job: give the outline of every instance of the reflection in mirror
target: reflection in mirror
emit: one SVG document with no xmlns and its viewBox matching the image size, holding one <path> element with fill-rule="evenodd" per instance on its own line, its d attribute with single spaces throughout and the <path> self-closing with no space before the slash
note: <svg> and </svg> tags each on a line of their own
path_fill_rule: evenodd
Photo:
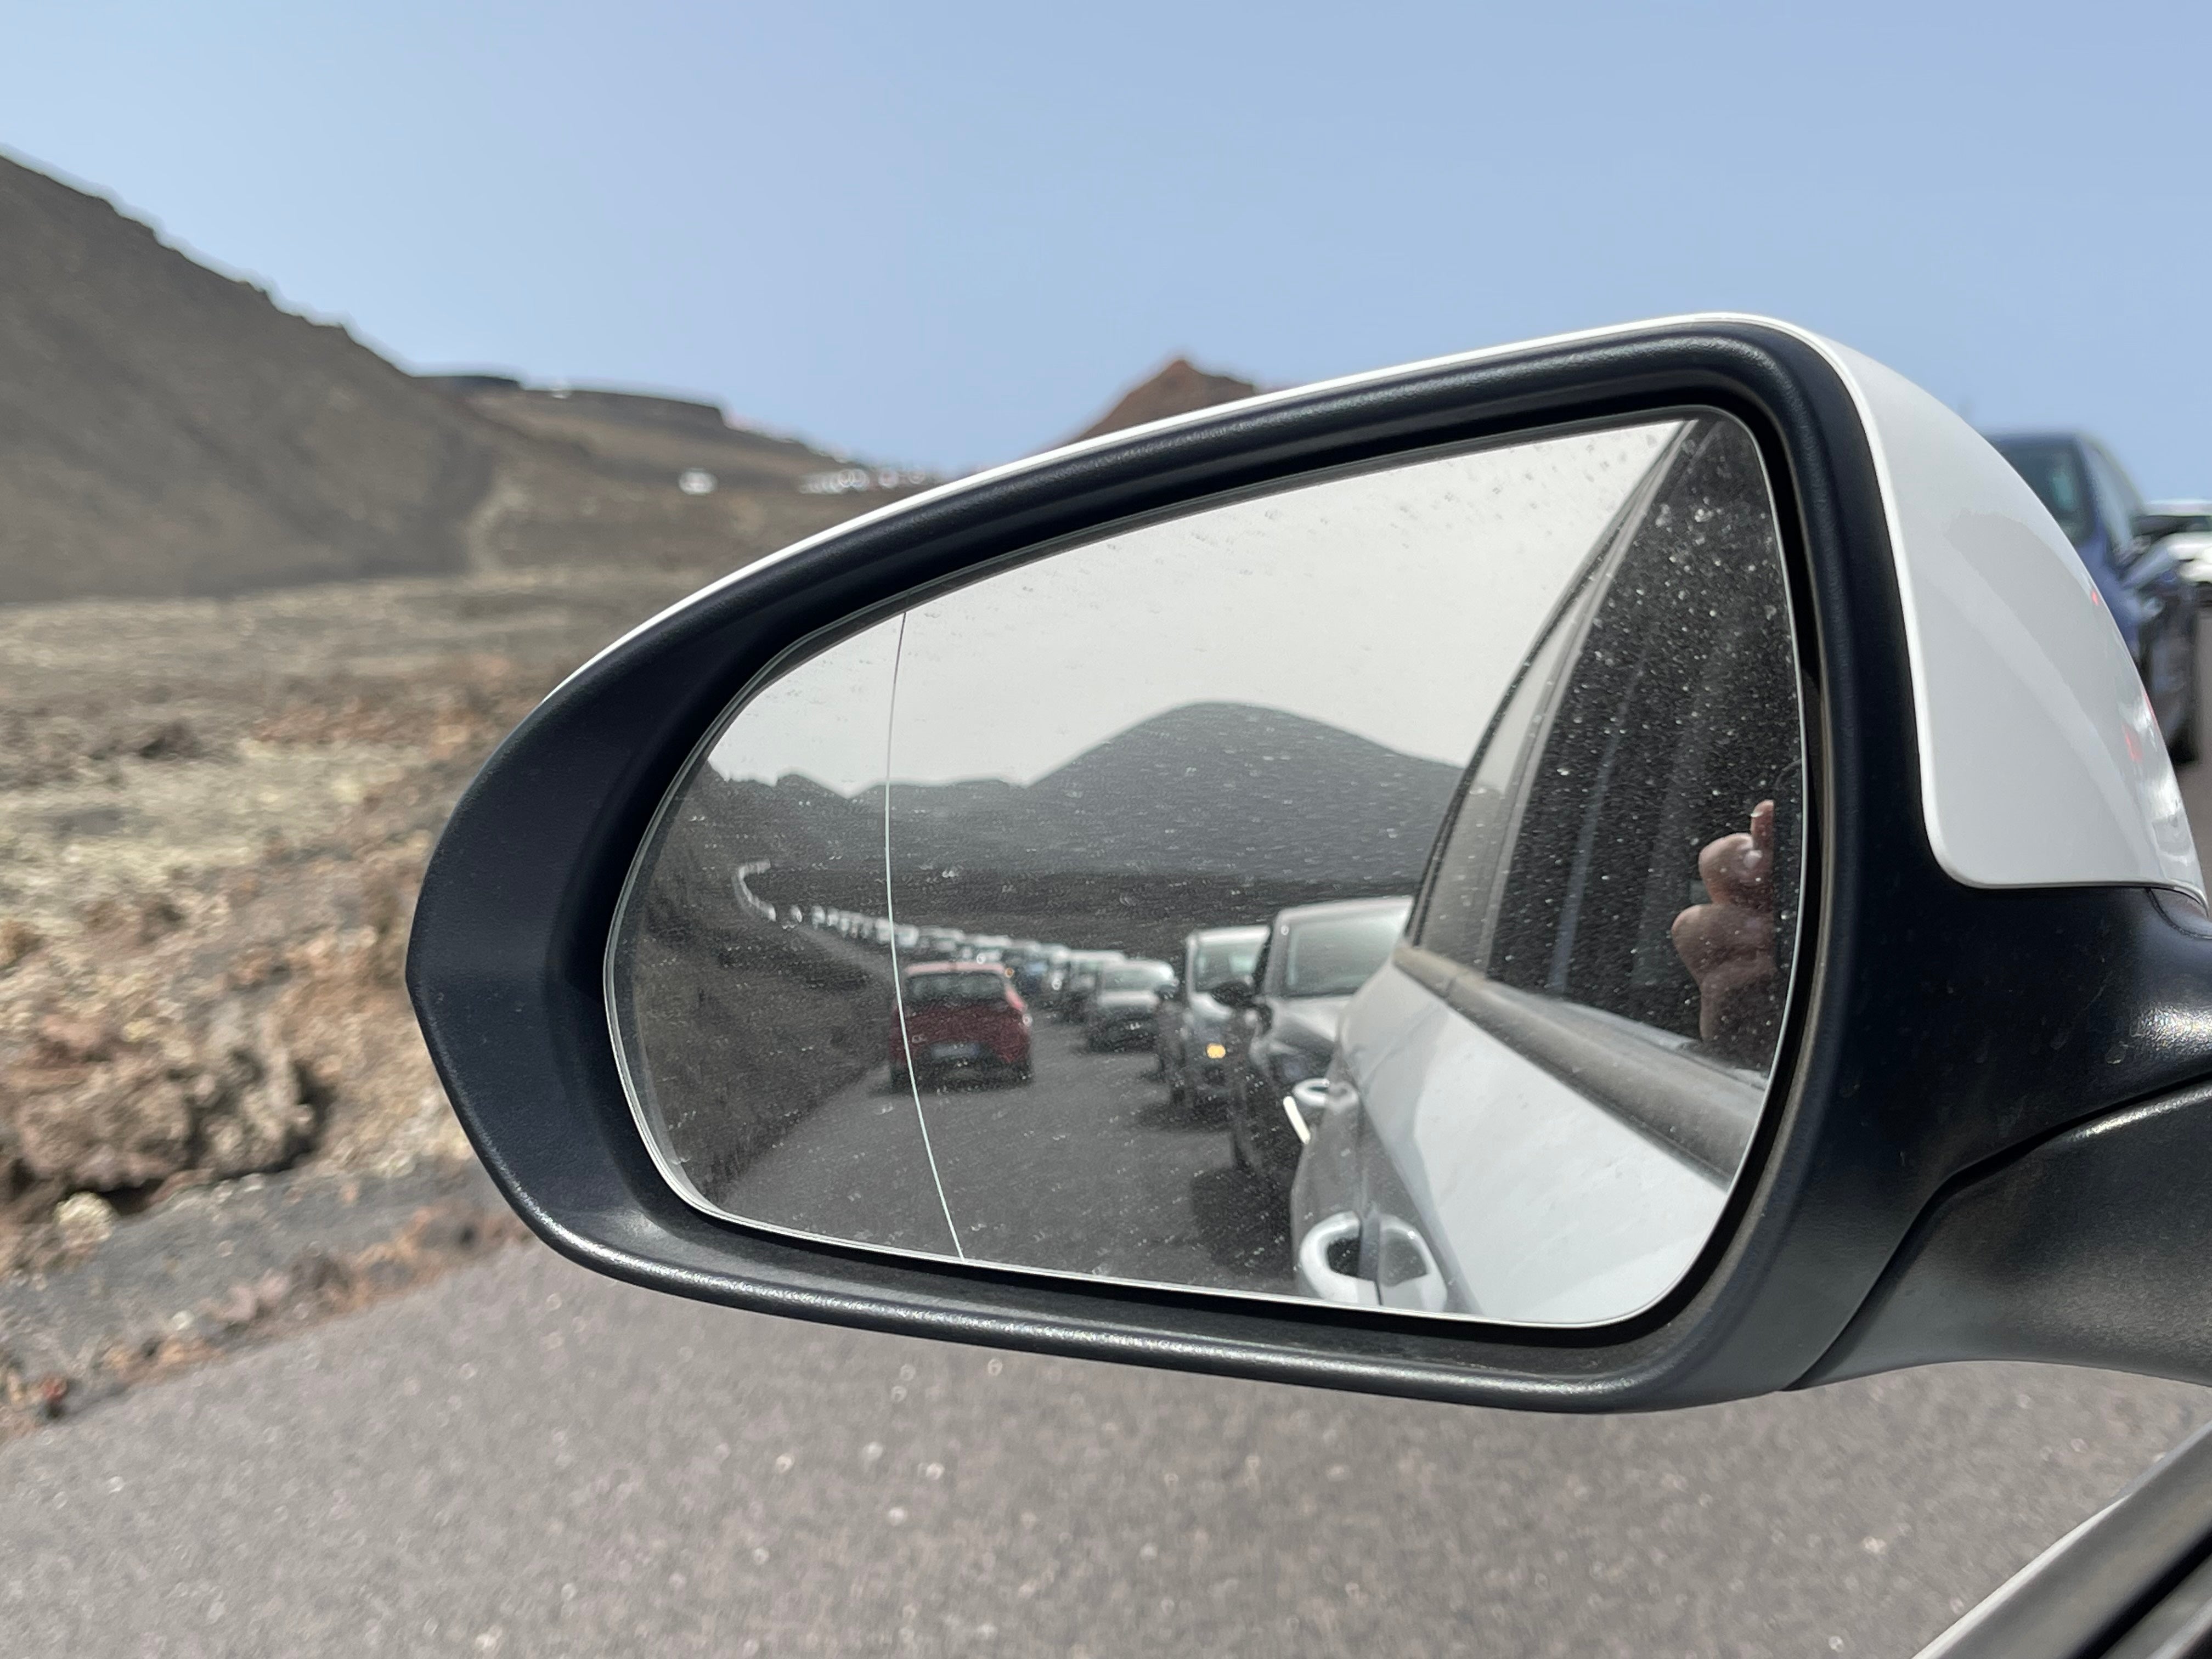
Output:
<svg viewBox="0 0 2212 1659">
<path fill-rule="evenodd" d="M 1596 1323 L 1638 1312 L 1676 1284 L 1711 1232 L 1767 1096 L 1796 948 L 1805 805 L 1797 673 L 1774 515 L 1756 447 L 1731 418 L 1692 411 L 1329 477 L 1205 507 L 1000 568 L 827 644 L 749 692 L 671 797 L 635 868 L 608 953 L 608 988 L 626 1084 L 662 1168 L 694 1203 L 746 1223 L 880 1248 L 1055 1272 L 1533 1323 Z"/>
</svg>

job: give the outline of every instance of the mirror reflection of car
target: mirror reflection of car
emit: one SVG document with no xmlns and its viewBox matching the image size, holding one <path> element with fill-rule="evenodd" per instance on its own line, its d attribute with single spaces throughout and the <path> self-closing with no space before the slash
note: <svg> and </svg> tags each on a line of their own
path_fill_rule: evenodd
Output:
<svg viewBox="0 0 2212 1659">
<path fill-rule="evenodd" d="M 1041 953 L 1044 965 L 1038 996 L 1028 999 L 1032 1008 L 1056 1012 L 1065 995 L 1072 953 L 1070 947 L 1056 943 L 1043 945 Z"/>
<path fill-rule="evenodd" d="M 1771 1066 L 1796 933 L 1804 770 L 1791 637 L 1769 623 L 1787 599 L 1755 455 L 1740 427 L 1717 421 L 1686 426 L 1599 549 L 1589 577 L 1536 643 L 1469 769 L 1442 832 L 1403 945 L 1346 1011 L 1336 1067 L 1301 1097 L 1313 1131 L 1294 1184 L 1291 1224 L 1300 1288 L 1322 1299 L 1559 1324 L 1590 1323 L 1649 1304 L 1685 1273 L 1752 1137 Z"/>
<path fill-rule="evenodd" d="M 1045 1006 L 1053 965 L 1046 945 L 1036 940 L 1017 939 L 1006 955 L 1005 963 L 1025 1005 L 1035 1010 Z"/>
<path fill-rule="evenodd" d="M 1382 897 L 1330 902 L 1283 909 L 1273 919 L 1251 975 L 1211 987 L 1211 995 L 1232 1011 L 1225 1029 L 1228 1135 L 1236 1164 L 1255 1174 L 1272 1194 L 1287 1200 L 1309 1128 L 1294 1091 L 1297 1085 L 1320 1079 L 1328 1070 L 1340 1020 L 1348 1000 L 1387 962 L 1408 915 L 1410 898 Z"/>
<path fill-rule="evenodd" d="M 1157 1021 L 1157 1043 L 1161 1071 L 1173 1103 L 1218 1110 L 1225 1103 L 1228 1091 L 1226 1030 L 1231 1010 L 1212 995 L 1209 988 L 1225 981 L 1249 979 L 1269 932 L 1266 926 L 1200 929 L 1185 936 L 1179 994 L 1163 1006 Z"/>
<path fill-rule="evenodd" d="M 951 959 L 966 938 L 959 930 L 934 926 L 920 927 L 913 931 L 911 944 L 902 945 L 901 949 L 915 959 L 927 961 Z"/>
<path fill-rule="evenodd" d="M 1156 1040 L 1156 1020 L 1164 996 L 1176 986 L 1176 969 L 1168 962 L 1142 957 L 1104 966 L 1085 1007 L 1085 1047 L 1094 1051 L 1152 1045 Z"/>
<path fill-rule="evenodd" d="M 912 1084 L 924 1088 L 954 1074 L 991 1076 L 1023 1085 L 1031 1080 L 1030 1016 L 1002 968 L 948 962 L 918 964 L 902 975 L 902 1007 L 889 1035 L 891 1082 L 899 1088 Z"/>
<path fill-rule="evenodd" d="M 1109 964 L 1127 959 L 1124 952 L 1118 950 L 1085 950 L 1071 953 L 1066 979 L 1055 1011 L 1060 1020 L 1078 1022 L 1086 1018 L 1089 1001 L 1097 987 L 1101 972 Z"/>
<path fill-rule="evenodd" d="M 2136 662 L 2169 750 L 2178 762 L 2197 759 L 2200 737 L 2200 691 L 2196 647 L 2197 592 L 2184 574 L 2180 558 L 2166 537 L 2174 527 L 2148 508 L 2124 471 L 2099 441 L 2079 432 L 1996 434 L 1989 440 L 2029 484 L 2075 547 Z"/>
</svg>

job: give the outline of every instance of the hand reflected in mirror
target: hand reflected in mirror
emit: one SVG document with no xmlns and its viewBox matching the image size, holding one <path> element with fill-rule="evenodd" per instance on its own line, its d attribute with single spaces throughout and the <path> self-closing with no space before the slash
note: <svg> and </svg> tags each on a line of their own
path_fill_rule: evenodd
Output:
<svg viewBox="0 0 2212 1659">
<path fill-rule="evenodd" d="M 1763 1064 L 1771 1052 L 1782 988 L 1775 953 L 1775 896 L 1773 882 L 1775 802 L 1761 800 L 1751 814 L 1749 830 L 1723 836 L 1708 843 L 1699 854 L 1698 872 L 1711 902 L 1686 908 L 1674 919 L 1670 933 L 1674 946 L 1698 988 L 1700 1039 L 1716 1052 L 1741 1064 Z"/>
</svg>

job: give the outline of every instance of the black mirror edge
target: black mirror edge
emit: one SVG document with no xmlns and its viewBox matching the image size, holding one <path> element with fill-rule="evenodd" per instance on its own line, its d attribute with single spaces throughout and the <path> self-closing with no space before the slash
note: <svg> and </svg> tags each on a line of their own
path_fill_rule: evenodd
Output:
<svg viewBox="0 0 2212 1659">
<path fill-rule="evenodd" d="M 433 1058 L 471 1139 L 518 1212 L 556 1249 L 622 1279 L 714 1303 L 951 1340 L 1472 1403 L 1574 1410 L 1642 1409 L 1765 1393 L 1803 1380 L 1832 1347 L 1949 1176 L 2089 1114 L 2212 1072 L 2212 1041 L 2144 1042 L 2115 1056 L 2079 1033 L 2130 1030 L 2176 999 L 2176 968 L 2212 987 L 2211 945 L 2179 937 L 2138 889 L 1978 892 L 1942 875 L 1923 830 L 1901 610 L 1872 457 L 1848 389 L 1811 343 L 1756 321 L 1697 320 L 1436 364 L 1258 400 L 1003 470 L 867 516 L 705 590 L 573 675 L 502 744 L 464 794 L 431 861 L 417 908 L 407 978 Z M 1634 1320 L 1594 1330 L 1534 1331 L 1064 1279 L 807 1243 L 708 1214 L 684 1201 L 654 1164 L 617 1076 L 601 991 L 601 959 L 621 886 L 658 805 L 722 709 L 783 654 L 874 620 L 897 601 L 996 562 L 1224 494 L 1263 488 L 1305 474 L 1551 426 L 1684 407 L 1721 407 L 1743 420 L 1760 445 L 1776 492 L 1807 678 L 1813 882 L 1781 1064 L 1790 1085 L 1766 1118 L 1713 1240 L 1674 1294 Z M 2203 993 L 2165 1030 L 2212 1033 Z M 1988 1056 L 1991 1031 L 2024 1034 Z"/>
</svg>

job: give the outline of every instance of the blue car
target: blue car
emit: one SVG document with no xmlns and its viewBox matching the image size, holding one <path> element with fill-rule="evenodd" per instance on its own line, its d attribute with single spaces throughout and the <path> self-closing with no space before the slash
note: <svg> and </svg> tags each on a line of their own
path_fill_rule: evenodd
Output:
<svg viewBox="0 0 2212 1659">
<path fill-rule="evenodd" d="M 2200 726 L 2196 606 L 2193 588 L 2163 538 L 2175 525 L 2148 511 L 2125 471 L 2097 440 L 2082 433 L 2061 431 L 1993 434 L 1989 440 L 2024 477 L 2076 549 L 2133 656 L 2172 759 L 2183 763 L 2197 758 Z"/>
</svg>

